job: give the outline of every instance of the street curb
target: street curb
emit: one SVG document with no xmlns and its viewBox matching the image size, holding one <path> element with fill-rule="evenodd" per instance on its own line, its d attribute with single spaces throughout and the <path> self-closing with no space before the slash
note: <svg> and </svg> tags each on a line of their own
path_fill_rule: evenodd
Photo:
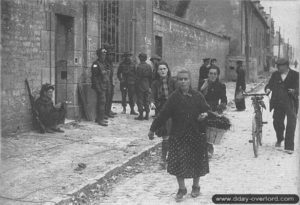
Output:
<svg viewBox="0 0 300 205">
<path fill-rule="evenodd" d="M 144 150 L 137 154 L 131 157 L 122 164 L 115 167 L 96 177 L 92 179 L 90 179 L 85 183 L 67 194 L 69 196 L 67 197 L 57 197 L 44 204 L 47 205 L 51 205 L 55 204 L 56 205 L 73 204 L 72 202 L 74 198 L 81 198 L 80 196 L 84 195 L 84 197 L 87 197 L 92 194 L 91 190 L 95 190 L 99 189 L 99 185 L 103 184 L 104 181 L 121 172 L 128 166 L 145 157 L 149 155 L 151 151 L 155 150 L 157 148 L 161 145 L 161 142 L 158 142 L 154 145 L 149 146 L 144 149 Z"/>
</svg>

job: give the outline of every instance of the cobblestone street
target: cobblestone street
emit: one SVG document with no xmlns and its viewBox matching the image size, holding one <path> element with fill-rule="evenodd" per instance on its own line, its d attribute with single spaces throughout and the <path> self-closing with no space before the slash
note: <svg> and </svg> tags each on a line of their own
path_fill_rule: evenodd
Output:
<svg viewBox="0 0 300 205">
<path fill-rule="evenodd" d="M 236 112 L 234 107 L 228 109 L 226 114 L 231 120 L 234 126 L 226 133 L 222 144 L 215 147 L 215 153 L 210 163 L 210 173 L 200 179 L 201 193 L 200 197 L 194 199 L 188 194 L 180 204 L 213 204 L 212 199 L 213 194 L 297 194 L 298 170 L 298 163 L 299 159 L 298 138 L 296 137 L 296 151 L 291 155 L 283 152 L 283 148 L 276 150 L 274 146 L 276 139 L 272 123 L 272 116 L 268 109 L 268 98 L 264 99 L 267 106 L 267 111 L 263 113 L 263 118 L 269 122 L 263 129 L 263 146 L 259 148 L 259 158 L 254 158 L 252 146 L 248 141 L 251 135 L 251 118 L 253 110 L 250 98 L 246 99 L 247 107 L 246 112 Z M 158 153 L 152 153 L 152 159 L 156 162 L 144 167 L 143 172 L 131 177 L 123 179 L 113 186 L 112 190 L 104 197 L 100 197 L 92 203 L 95 205 L 98 204 L 172 204 L 176 203 L 174 199 L 178 187 L 175 177 L 170 175 L 165 170 L 160 170 L 158 164 L 159 160 Z M 186 185 L 189 194 L 191 190 L 192 180 L 186 180 Z M 296 135 L 298 137 L 298 128 Z"/>
</svg>

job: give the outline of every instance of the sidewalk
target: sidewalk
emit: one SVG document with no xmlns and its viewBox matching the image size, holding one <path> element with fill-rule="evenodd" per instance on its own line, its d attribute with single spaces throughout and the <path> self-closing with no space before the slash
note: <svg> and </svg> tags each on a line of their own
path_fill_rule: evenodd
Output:
<svg viewBox="0 0 300 205">
<path fill-rule="evenodd" d="M 64 126 L 65 133 L 49 134 L 41 134 L 34 132 L 24 133 L 14 137 L 6 138 L 2 138 L 1 170 L 0 179 L 1 184 L 0 191 L 0 205 L 21 204 L 27 202 L 31 202 L 37 204 L 36 202 L 53 204 L 71 196 L 89 185 L 95 184 L 98 180 L 102 179 L 107 175 L 111 175 L 115 171 L 120 171 L 122 165 L 139 156 L 146 151 L 152 148 L 160 143 L 160 139 L 156 138 L 152 141 L 148 140 L 147 135 L 151 121 L 135 121 L 131 115 L 118 114 L 116 118 L 109 120 L 109 127 L 102 127 L 92 122 L 75 122 Z M 232 101 L 234 94 L 235 82 L 226 83 L 228 101 Z M 113 111 L 120 113 L 122 109 L 120 104 L 113 104 Z M 260 83 L 252 83 L 247 85 L 247 90 L 252 89 Z M 87 167 L 80 170 L 78 166 L 79 163 L 84 163 Z M 258 80 L 262 82 L 263 78 Z"/>
</svg>

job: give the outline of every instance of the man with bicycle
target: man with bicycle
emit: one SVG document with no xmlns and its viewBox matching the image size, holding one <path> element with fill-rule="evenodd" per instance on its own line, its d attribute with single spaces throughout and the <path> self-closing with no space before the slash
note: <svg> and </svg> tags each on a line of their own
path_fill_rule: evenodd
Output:
<svg viewBox="0 0 300 205">
<path fill-rule="evenodd" d="M 276 62 L 278 70 L 273 73 L 268 83 L 265 88 L 265 92 L 268 94 L 272 91 L 272 96 L 270 102 L 270 112 L 274 109 L 273 118 L 273 125 L 276 132 L 277 141 L 274 147 L 280 147 L 283 140 L 284 140 L 284 148 L 287 153 L 292 154 L 294 150 L 294 137 L 296 125 L 298 105 L 299 85 L 299 73 L 289 68 L 289 61 L 283 58 L 281 58 Z M 287 115 L 287 124 L 285 129 L 284 120 Z M 285 137 L 284 139 L 284 131 L 286 128 Z"/>
</svg>

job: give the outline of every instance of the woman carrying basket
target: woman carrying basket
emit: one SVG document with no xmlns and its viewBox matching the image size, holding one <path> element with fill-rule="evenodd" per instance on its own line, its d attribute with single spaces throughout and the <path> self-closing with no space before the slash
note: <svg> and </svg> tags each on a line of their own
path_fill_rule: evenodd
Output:
<svg viewBox="0 0 300 205">
<path fill-rule="evenodd" d="M 208 78 L 203 80 L 199 82 L 198 89 L 204 96 L 207 102 L 210 106 L 213 112 L 217 111 L 218 113 L 222 113 L 226 108 L 227 103 L 226 88 L 225 84 L 224 84 L 219 81 L 219 77 L 220 71 L 216 66 L 212 65 L 209 70 L 208 77 Z M 212 144 L 208 144 L 209 157 L 213 156 L 214 149 Z"/>
<path fill-rule="evenodd" d="M 157 64 L 157 69 L 155 74 L 154 75 L 154 80 L 151 87 L 151 107 L 156 109 L 157 113 L 159 113 L 170 95 L 176 88 L 176 81 L 171 77 L 171 73 L 169 69 L 168 64 L 162 61 Z M 162 127 L 157 130 L 155 134 L 159 137 L 162 137 L 162 154 L 161 158 L 162 160 L 161 165 L 160 163 L 162 169 L 166 169 L 166 160 L 169 147 L 168 142 L 170 128 L 171 124 L 171 120 L 168 120 Z"/>
<path fill-rule="evenodd" d="M 158 130 L 170 117 L 172 121 L 169 140 L 169 151 L 167 160 L 168 164 L 167 169 L 168 173 L 176 176 L 179 187 L 179 189 L 176 195 L 176 201 L 182 200 L 183 196 L 187 194 L 187 190 L 185 186 L 185 178 L 193 178 L 193 183 L 191 195 L 195 197 L 199 196 L 200 192 L 199 180 L 201 176 L 203 176 L 209 173 L 209 168 L 207 148 L 207 141 L 205 133 L 206 128 L 202 121 L 208 116 L 207 112 L 210 108 L 203 96 L 198 92 L 191 88 L 191 75 L 189 71 L 184 68 L 177 73 L 177 81 L 179 88 L 174 91 L 168 99 L 158 116 L 154 120 L 149 131 L 148 136 L 151 141 L 154 137 L 154 132 Z"/>
</svg>

